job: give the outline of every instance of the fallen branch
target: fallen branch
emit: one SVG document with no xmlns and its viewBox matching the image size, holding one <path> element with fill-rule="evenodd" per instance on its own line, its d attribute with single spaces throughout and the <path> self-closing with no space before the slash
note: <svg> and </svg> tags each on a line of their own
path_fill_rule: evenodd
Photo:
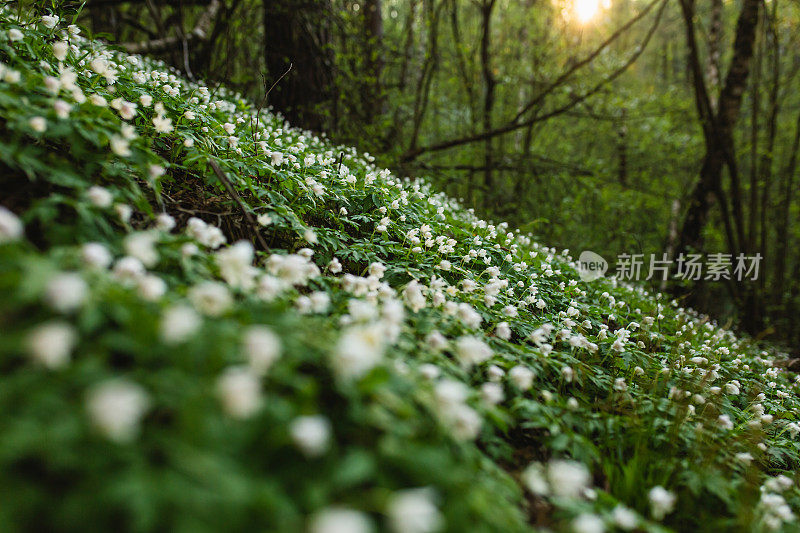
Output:
<svg viewBox="0 0 800 533">
<path fill-rule="evenodd" d="M 258 224 L 243 202 L 228 178 L 217 162 L 210 158 L 208 161 L 212 169 L 227 191 L 233 200 L 237 203 L 248 222 L 250 223 L 255 234 L 263 250 L 268 251 L 269 247 L 260 232 Z"/>
</svg>

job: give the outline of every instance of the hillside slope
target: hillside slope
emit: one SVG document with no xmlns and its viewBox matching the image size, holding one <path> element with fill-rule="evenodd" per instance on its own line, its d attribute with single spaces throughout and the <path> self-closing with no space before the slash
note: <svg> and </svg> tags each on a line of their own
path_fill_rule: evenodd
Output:
<svg viewBox="0 0 800 533">
<path fill-rule="evenodd" d="M 571 258 L 503 225 L 485 222 L 419 180 L 400 179 L 374 166 L 371 157 L 292 128 L 277 116 L 223 90 L 192 83 L 154 61 L 109 50 L 50 16 L 26 24 L 7 11 L 0 13 L 0 205 L 0 530 L 249 531 L 522 531 L 537 527 L 593 532 L 616 529 L 711 531 L 795 528 L 793 511 L 800 503 L 794 470 L 798 466 L 797 380 L 772 362 L 772 355 L 657 295 L 604 280 L 580 282 Z"/>
</svg>

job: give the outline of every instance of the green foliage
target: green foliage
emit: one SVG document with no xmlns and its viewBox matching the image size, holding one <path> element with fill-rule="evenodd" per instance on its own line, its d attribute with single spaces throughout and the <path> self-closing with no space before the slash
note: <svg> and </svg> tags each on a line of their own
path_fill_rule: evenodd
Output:
<svg viewBox="0 0 800 533">
<path fill-rule="evenodd" d="M 534 243 L 530 235 L 481 220 L 422 180 L 401 180 L 373 165 L 372 158 L 297 129 L 223 88 L 212 91 L 177 76 L 161 63 L 115 52 L 57 26 L 20 21 L 7 11 L 0 13 L 0 151 L 4 196 L 0 213 L 0 366 L 0 530 L 252 530 L 297 531 L 331 517 L 332 508 L 352 509 L 380 528 L 417 531 L 524 531 L 532 525 L 563 529 L 590 514 L 614 527 L 623 504 L 644 531 L 754 529 L 788 526 L 800 499 L 794 480 L 799 458 L 796 380 L 750 339 L 741 339 L 658 295 L 607 280 L 584 283 L 569 255 Z M 672 506 L 649 491 L 660 485 L 677 498 Z M 220 179 L 229 181 L 240 201 L 231 197 Z M 270 249 L 254 248 L 258 232 Z M 412 528 L 413 512 L 426 527 Z M 412 507 L 398 504 L 415 494 Z"/>
</svg>

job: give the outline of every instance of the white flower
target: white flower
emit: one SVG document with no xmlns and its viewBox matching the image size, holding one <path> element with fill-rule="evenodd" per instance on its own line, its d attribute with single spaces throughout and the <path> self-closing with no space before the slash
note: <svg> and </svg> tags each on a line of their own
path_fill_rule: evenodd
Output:
<svg viewBox="0 0 800 533">
<path fill-rule="evenodd" d="M 436 351 L 443 349 L 447 345 L 447 341 L 446 337 L 436 330 L 432 330 L 426 337 L 425 341 L 427 345 L 431 348 Z"/>
<path fill-rule="evenodd" d="M 199 251 L 198 247 L 193 243 L 186 243 L 181 246 L 181 254 L 184 258 L 188 258 L 197 255 Z"/>
<path fill-rule="evenodd" d="M 53 44 L 53 53 L 56 58 L 60 61 L 65 61 L 69 48 L 68 42 L 64 41 L 58 41 Z"/>
<path fill-rule="evenodd" d="M 258 224 L 262 226 L 269 226 L 273 221 L 270 215 L 266 213 L 261 213 L 263 214 L 258 215 L 257 220 Z"/>
<path fill-rule="evenodd" d="M 468 327 L 473 328 L 479 327 L 482 321 L 481 315 L 471 306 L 465 302 L 458 303 L 457 315 L 461 321 L 463 321 Z"/>
<path fill-rule="evenodd" d="M 156 301 L 162 297 L 166 292 L 167 287 L 165 282 L 159 277 L 155 275 L 145 275 L 137 280 L 137 282 L 139 293 L 142 299 L 149 301 Z"/>
<path fill-rule="evenodd" d="M 247 290 L 251 289 L 255 284 L 255 276 L 258 271 L 252 264 L 254 253 L 253 245 L 249 242 L 243 240 L 217 252 L 216 257 L 216 262 L 220 270 L 220 275 L 230 286 Z"/>
<path fill-rule="evenodd" d="M 346 330 L 339 340 L 331 363 L 334 371 L 340 378 L 359 378 L 381 362 L 385 347 L 385 330 L 379 323 L 369 325 L 352 327 Z"/>
<path fill-rule="evenodd" d="M 479 414 L 473 409 L 466 405 L 463 404 L 454 406 L 445 416 L 452 432 L 452 435 L 455 439 L 464 441 L 473 440 L 477 437 L 482 426 L 482 420 Z"/>
<path fill-rule="evenodd" d="M 24 228 L 22 222 L 14 213 L 2 206 L 0 206 L 0 244 L 16 241 L 22 238 L 24 233 Z"/>
<path fill-rule="evenodd" d="M 309 299 L 311 303 L 311 311 L 315 313 L 324 313 L 329 309 L 330 305 L 330 296 L 326 292 L 322 291 L 317 291 L 310 294 Z"/>
<path fill-rule="evenodd" d="M 89 97 L 90 104 L 91 103 L 96 106 L 100 107 L 104 107 L 108 104 L 107 103 L 106 99 L 100 95 L 94 94 Z"/>
<path fill-rule="evenodd" d="M 278 167 L 282 165 L 284 157 L 283 153 L 279 152 L 269 152 L 268 155 L 270 156 L 271 160 L 273 166 Z"/>
<path fill-rule="evenodd" d="M 782 492 L 787 490 L 791 488 L 793 484 L 792 479 L 782 474 L 769 479 L 765 482 L 763 486 L 763 490 L 773 492 Z"/>
<path fill-rule="evenodd" d="M 144 95 L 141 95 L 139 100 L 141 104 L 145 107 L 150 107 L 148 106 L 152 105 L 153 99 L 151 95 L 147 94 L 142 94 Z"/>
<path fill-rule="evenodd" d="M 509 371 L 509 377 L 516 386 L 523 391 L 528 390 L 532 387 L 533 380 L 535 376 L 534 372 L 527 367 L 518 364 Z"/>
<path fill-rule="evenodd" d="M 288 286 L 281 280 L 271 275 L 261 275 L 258 280 L 256 289 L 256 293 L 258 297 L 265 301 L 271 301 L 283 292 Z"/>
<path fill-rule="evenodd" d="M 202 322 L 201 318 L 192 308 L 185 305 L 177 305 L 167 309 L 164 313 L 161 319 L 160 330 L 162 340 L 168 344 L 175 344 L 183 342 L 189 339 L 199 328 Z"/>
<path fill-rule="evenodd" d="M 309 527 L 309 533 L 371 533 L 374 529 L 371 521 L 367 515 L 358 511 L 341 507 L 329 507 L 318 512 L 312 517 Z"/>
<path fill-rule="evenodd" d="M 118 216 L 123 223 L 128 224 L 133 213 L 133 209 L 130 205 L 122 203 L 117 203 L 113 206 Z"/>
<path fill-rule="evenodd" d="M 6 68 L 3 74 L 3 80 L 10 84 L 15 84 L 19 82 L 21 78 L 21 75 L 19 71 L 8 68 Z"/>
<path fill-rule="evenodd" d="M 14 42 L 23 39 L 23 34 L 20 30 L 16 28 L 9 29 L 7 34 L 10 41 Z"/>
<path fill-rule="evenodd" d="M 438 407 L 446 409 L 465 402 L 469 394 L 469 390 L 466 385 L 458 381 L 450 379 L 446 379 L 437 383 L 435 389 L 435 394 Z"/>
<path fill-rule="evenodd" d="M 676 495 L 660 486 L 656 486 L 649 490 L 648 497 L 651 508 L 651 514 L 655 520 L 662 520 L 665 516 L 673 511 L 676 503 Z"/>
<path fill-rule="evenodd" d="M 571 525 L 573 533 L 604 533 L 605 529 L 605 525 L 601 517 L 590 513 L 582 513 L 573 520 Z"/>
<path fill-rule="evenodd" d="M 509 340 L 511 336 L 511 330 L 507 322 L 501 322 L 496 325 L 495 330 L 495 335 L 499 338 L 505 340 Z"/>
<path fill-rule="evenodd" d="M 415 312 L 417 312 L 426 306 L 426 300 L 420 285 L 416 280 L 412 280 L 405 288 L 403 292 L 403 298 L 410 308 Z"/>
<path fill-rule="evenodd" d="M 62 313 L 68 313 L 76 310 L 83 305 L 87 297 L 88 287 L 86 283 L 80 275 L 76 273 L 65 272 L 57 275 L 48 282 L 45 291 L 45 299 L 49 306 L 55 310 Z"/>
<path fill-rule="evenodd" d="M 125 256 L 116 261 L 113 268 L 113 272 L 116 278 L 124 282 L 135 281 L 145 275 L 145 268 L 141 261 L 137 258 L 129 256 Z"/>
<path fill-rule="evenodd" d="M 47 122 L 42 116 L 37 116 L 30 119 L 29 122 L 30 127 L 35 131 L 41 133 L 47 130 Z"/>
<path fill-rule="evenodd" d="M 93 423 L 107 438 L 120 443 L 130 441 L 137 435 L 141 418 L 147 410 L 149 402 L 146 392 L 137 384 L 123 380 L 110 380 L 95 386 L 89 393 L 87 400 L 87 409 Z"/>
<path fill-rule="evenodd" d="M 58 24 L 60 20 L 58 16 L 45 15 L 41 17 L 41 21 L 44 26 L 49 29 L 53 28 Z"/>
<path fill-rule="evenodd" d="M 124 247 L 127 254 L 140 260 L 144 266 L 149 268 L 154 266 L 158 262 L 159 256 L 155 247 L 156 235 L 151 232 L 136 232 L 128 235 L 124 241 Z"/>
<path fill-rule="evenodd" d="M 169 232 L 175 227 L 176 223 L 173 217 L 166 213 L 160 213 L 156 218 L 156 225 L 157 229 L 165 232 Z"/>
<path fill-rule="evenodd" d="M 736 383 L 731 382 L 726 384 L 724 388 L 726 393 L 732 395 L 737 395 L 740 393 L 740 389 Z"/>
<path fill-rule="evenodd" d="M 342 271 L 342 266 L 338 259 L 334 257 L 328 264 L 327 267 L 329 271 L 333 274 L 336 274 Z"/>
<path fill-rule="evenodd" d="M 173 131 L 172 119 L 159 115 L 152 119 L 156 133 L 169 133 Z"/>
<path fill-rule="evenodd" d="M 110 138 L 110 147 L 112 152 L 116 155 L 123 157 L 129 157 L 132 153 L 130 149 L 130 145 L 129 141 L 125 138 L 119 135 L 112 135 Z"/>
<path fill-rule="evenodd" d="M 318 238 L 316 233 L 311 229 L 306 229 L 304 232 L 303 237 L 307 242 L 311 244 L 315 244 L 318 242 Z"/>
<path fill-rule="evenodd" d="M 309 279 L 319 275 L 319 271 L 318 267 L 299 254 L 291 254 L 287 255 L 273 254 L 267 259 L 267 266 L 270 273 L 289 285 L 305 285 Z"/>
<path fill-rule="evenodd" d="M 632 530 L 638 526 L 639 520 L 635 512 L 622 505 L 617 505 L 612 512 L 612 518 L 616 526 L 623 530 L 628 531 Z"/>
<path fill-rule="evenodd" d="M 435 494 L 431 488 L 405 489 L 393 494 L 388 505 L 387 512 L 390 529 L 395 533 L 431 533 L 440 529 L 443 519 L 435 503 Z"/>
<path fill-rule="evenodd" d="M 135 127 L 130 124 L 124 124 L 124 123 L 120 125 L 120 134 L 124 139 L 128 140 L 132 140 L 137 138 Z"/>
<path fill-rule="evenodd" d="M 297 418 L 291 422 L 289 429 L 291 437 L 296 446 L 308 457 L 318 457 L 324 454 L 329 448 L 331 435 L 331 426 L 329 421 L 325 416 L 319 415 L 303 416 Z"/>
<path fill-rule="evenodd" d="M 741 452 L 736 454 L 735 455 L 735 459 L 745 464 L 745 465 L 749 465 L 752 461 L 755 458 L 748 452 Z"/>
<path fill-rule="evenodd" d="M 72 106 L 64 100 L 58 99 L 53 104 L 55 112 L 58 118 L 63 119 L 68 118 L 71 110 Z"/>
<path fill-rule="evenodd" d="M 270 329 L 265 326 L 256 325 L 250 327 L 245 331 L 243 339 L 243 346 L 250 368 L 257 374 L 262 375 L 266 373 L 275 361 L 279 358 L 282 348 L 280 338 Z"/>
<path fill-rule="evenodd" d="M 481 363 L 492 357 L 492 349 L 482 341 L 476 337 L 470 336 L 464 336 L 457 339 L 455 349 L 456 355 L 462 366 L 467 368 Z"/>
<path fill-rule="evenodd" d="M 56 320 L 41 324 L 28 333 L 26 340 L 28 351 L 33 360 L 50 369 L 63 368 L 68 362 L 77 341 L 77 333 L 74 327 L 65 322 Z"/>
<path fill-rule="evenodd" d="M 44 79 L 44 85 L 49 91 L 55 95 L 59 93 L 61 89 L 61 83 L 60 79 L 52 76 L 46 76 Z"/>
<path fill-rule="evenodd" d="M 589 471 L 583 464 L 575 461 L 567 460 L 553 460 L 548 463 L 547 476 L 552 491 L 555 496 L 565 498 L 578 498 L 589 485 L 591 478 Z"/>
<path fill-rule="evenodd" d="M 733 429 L 734 425 L 729 415 L 723 414 L 718 417 L 718 423 L 722 429 L 729 430 Z"/>
<path fill-rule="evenodd" d="M 188 291 L 188 297 L 196 309 L 202 313 L 214 317 L 219 316 L 229 309 L 233 302 L 232 298 L 226 286 L 217 282 L 206 281 L 194 286 Z"/>
<path fill-rule="evenodd" d="M 218 248 L 227 241 L 221 230 L 213 225 L 209 225 L 201 219 L 192 216 L 187 223 L 187 233 L 201 244 L 214 249 Z"/>
<path fill-rule="evenodd" d="M 479 414 L 465 403 L 468 395 L 468 389 L 463 383 L 452 380 L 444 380 L 436 384 L 434 393 L 435 393 L 437 412 L 439 416 L 452 432 L 453 437 L 459 440 L 471 440 L 477 437 L 482 425 L 482 420 Z"/>
<path fill-rule="evenodd" d="M 91 242 L 83 245 L 81 255 L 84 264 L 92 268 L 105 269 L 109 267 L 113 259 L 111 254 L 107 248 L 103 244 L 95 242 Z"/>
<path fill-rule="evenodd" d="M 490 405 L 496 405 L 502 402 L 505 398 L 503 387 L 498 383 L 488 382 L 481 385 L 481 396 L 486 403 Z"/>
<path fill-rule="evenodd" d="M 431 363 L 427 363 L 420 366 L 419 369 L 420 375 L 429 380 L 435 379 L 439 377 L 441 373 L 441 371 L 439 367 Z"/>
<path fill-rule="evenodd" d="M 550 487 L 546 477 L 544 466 L 538 462 L 533 462 L 521 473 L 521 479 L 526 488 L 534 495 L 543 496 L 548 496 L 550 493 Z"/>
<path fill-rule="evenodd" d="M 500 367 L 496 365 L 490 365 L 487 370 L 487 374 L 490 381 L 495 382 L 499 382 L 505 375 L 505 371 Z"/>
<path fill-rule="evenodd" d="M 231 417 L 239 419 L 247 418 L 255 414 L 262 404 L 260 379 L 247 367 L 236 366 L 227 368 L 217 381 L 217 392 L 224 409 Z"/>
<path fill-rule="evenodd" d="M 110 191 L 104 187 L 98 186 L 93 186 L 89 188 L 87 195 L 92 204 L 100 208 L 106 208 L 110 207 L 113 201 L 113 197 Z"/>
<path fill-rule="evenodd" d="M 382 278 L 386 270 L 386 266 L 378 262 L 374 262 L 369 265 L 368 272 L 370 276 L 373 276 L 379 279 Z"/>
</svg>

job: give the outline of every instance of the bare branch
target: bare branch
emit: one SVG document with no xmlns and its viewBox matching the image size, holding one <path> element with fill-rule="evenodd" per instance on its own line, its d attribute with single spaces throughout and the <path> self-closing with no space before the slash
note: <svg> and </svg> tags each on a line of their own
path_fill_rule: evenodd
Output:
<svg viewBox="0 0 800 533">
<path fill-rule="evenodd" d="M 516 122 L 526 113 L 541 103 L 544 99 L 547 96 L 560 86 L 577 71 L 590 63 L 606 49 L 611 44 L 637 22 L 646 16 L 651 10 L 660 0 L 654 0 L 644 8 L 644 10 L 630 20 L 616 31 L 604 41 L 594 50 L 583 59 L 577 62 L 565 71 L 533 99 L 520 110 L 511 122 Z"/>
<path fill-rule="evenodd" d="M 139 42 L 123 43 L 119 45 L 128 52 L 137 54 L 159 52 L 170 49 L 182 44 L 184 38 L 187 44 L 194 41 L 204 41 L 208 38 L 208 34 L 212 24 L 222 4 L 221 0 L 211 0 L 206 9 L 200 16 L 194 28 L 183 38 L 180 36 L 170 36 L 152 40 Z"/>
<path fill-rule="evenodd" d="M 511 132 L 551 118 L 567 111 L 596 93 L 627 70 L 639 57 L 644 51 L 659 24 L 668 0 L 655 0 L 661 3 L 654 22 L 642 43 L 631 57 L 621 66 L 586 92 L 572 98 L 565 104 L 542 115 L 536 115 L 524 121 L 519 121 L 516 117 L 502 126 L 475 134 L 430 145 L 407 151 L 401 158 L 401 162 L 409 162 L 424 153 L 444 150 L 458 146 L 474 143 Z"/>
</svg>

